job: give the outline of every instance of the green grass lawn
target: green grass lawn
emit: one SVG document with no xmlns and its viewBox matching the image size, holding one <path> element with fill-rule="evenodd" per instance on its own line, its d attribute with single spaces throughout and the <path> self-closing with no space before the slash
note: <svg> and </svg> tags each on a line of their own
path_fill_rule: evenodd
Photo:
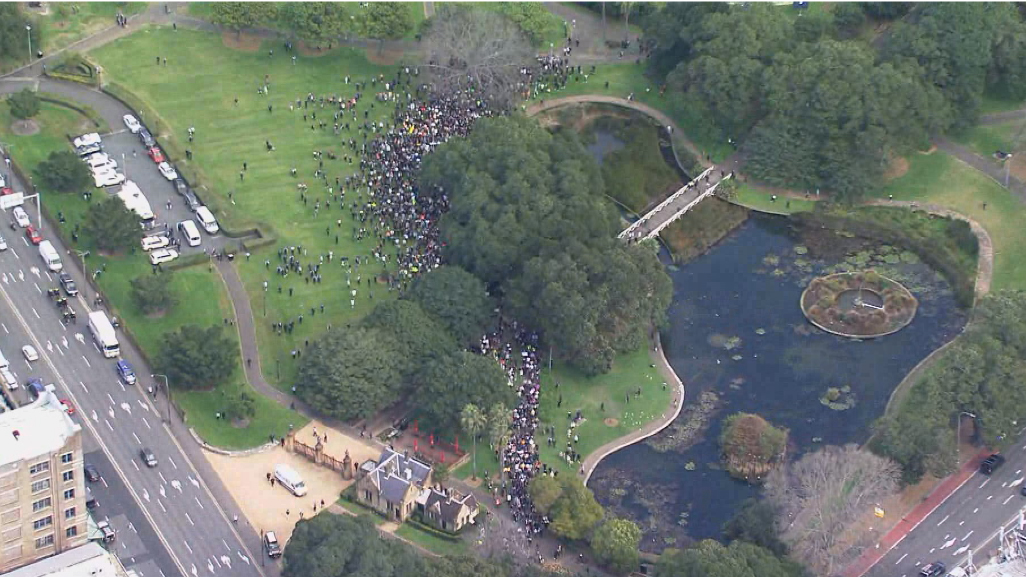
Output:
<svg viewBox="0 0 1026 577">
<path fill-rule="evenodd" d="M 545 368 L 542 375 L 542 390 L 539 412 L 542 426 L 536 436 L 542 461 L 562 471 L 577 471 L 578 465 L 569 466 L 557 455 L 567 444 L 566 432 L 568 427 L 566 412 L 581 410 L 584 420 L 574 429 L 580 440 L 575 449 L 585 457 L 603 444 L 636 430 L 670 409 L 672 388 L 662 389 L 663 380 L 657 369 L 653 367 L 646 348 L 616 357 L 612 372 L 590 378 L 563 363 L 554 363 L 552 372 Z M 477 463 L 479 476 L 486 471 L 493 476 L 500 466 L 484 438 L 478 442 Z M 550 424 L 556 427 L 556 447 L 548 447 L 542 430 Z M 472 475 L 472 460 L 452 473 L 459 478 L 466 479 Z M 643 394 L 638 398 L 634 394 L 640 385 Z M 631 399 L 628 404 L 624 397 L 629 391 Z"/>
<path fill-rule="evenodd" d="M 152 362 L 162 345 L 163 335 L 186 324 L 208 326 L 223 323 L 223 319 L 232 316 L 232 309 L 219 276 L 204 266 L 194 266 L 172 273 L 172 289 L 180 303 L 165 315 L 157 317 L 146 316 L 136 308 L 131 298 L 130 280 L 139 276 L 152 274 L 152 269 L 140 251 L 117 257 L 101 256 L 84 237 L 74 248 L 92 252 L 85 262 L 89 271 L 104 270 L 96 280 L 113 310 Z M 187 412 L 189 423 L 206 441 L 214 445 L 234 449 L 251 447 L 262 443 L 270 433 L 283 434 L 291 422 L 301 427 L 306 421 L 297 414 L 257 395 L 257 412 L 247 428 L 236 428 L 212 417 L 221 408 L 225 394 L 237 395 L 247 384 L 242 384 L 241 358 L 234 373 L 221 388 L 206 392 L 176 392 L 176 400 Z M 13 157 L 22 167 L 30 172 L 53 151 L 69 149 L 65 133 L 74 135 L 93 131 L 108 132 L 108 126 L 97 127 L 77 112 L 54 104 L 42 103 L 40 114 L 35 118 L 40 125 L 40 133 L 20 138 L 9 131 L 11 120 L 8 107 L 0 105 L 0 140 L 11 149 Z M 71 228 L 82 222 L 90 203 L 80 195 L 43 192 L 42 202 L 49 214 L 63 213 L 67 222 L 62 226 L 64 238 L 71 239 Z M 88 299 L 92 297 L 90 290 L 84 288 Z"/>
<path fill-rule="evenodd" d="M 207 179 L 199 196 L 214 210 L 223 226 L 237 229 L 258 224 L 277 235 L 278 245 L 257 251 L 249 261 L 237 261 L 253 307 L 265 377 L 285 390 L 292 387 L 297 366 L 289 351 L 322 334 L 329 325 L 343 329 L 369 312 L 377 301 L 392 296 L 383 286 L 365 284 L 370 274 L 382 271 L 379 265 L 361 266 L 362 281 L 355 310 L 339 295 L 350 291 L 336 257 L 369 256 L 376 243 L 371 239 L 352 241 L 353 222 L 349 210 L 339 211 L 337 201 L 329 211 L 323 206 L 329 194 L 311 175 L 319 167 L 311 152 L 334 150 L 341 157 L 346 153 L 330 130 L 332 107 L 289 111 L 289 104 L 309 93 L 353 96 L 356 86 L 342 82 L 345 75 L 361 81 L 379 73 L 390 74 L 393 69 L 373 65 L 359 52 L 342 48 L 318 57 L 300 57 L 295 66 L 285 57 L 268 58 L 266 48 L 251 53 L 224 48 L 218 35 L 184 30 L 148 29 L 98 49 L 93 55 L 111 79 L 125 85 L 162 116 L 161 138 L 194 150 L 193 164 Z M 283 281 L 275 272 L 278 246 L 303 246 L 303 263 L 319 263 L 319 256 L 334 251 L 333 262 L 322 267 L 322 284 L 307 284 L 295 273 Z M 325 158 L 324 167 L 334 188 L 334 178 L 354 173 L 356 166 Z M 270 328 L 272 322 L 297 320 L 296 330 L 289 336 L 276 336 Z M 310 130 L 310 122 L 303 122 L 304 111 L 329 120 L 328 130 Z M 392 107 L 378 105 L 371 111 L 370 120 L 386 120 Z M 167 68 L 153 65 L 150 54 L 173 54 Z M 270 76 L 269 97 L 256 94 L 265 74 Z M 296 183 L 308 184 L 308 206 L 300 201 Z M 186 133 L 189 126 L 197 127 L 196 142 L 187 144 Z M 264 140 L 270 140 L 277 149 L 272 154 L 265 151 Z M 243 162 L 249 163 L 244 183 L 239 177 Z M 313 216 L 315 199 L 322 201 L 318 218 Z M 290 177 L 290 168 L 297 167 L 300 178 Z M 355 128 L 343 136 L 358 138 Z M 359 110 L 361 114 L 371 97 L 366 97 Z M 354 192 L 348 193 L 347 204 L 352 205 Z M 263 292 L 263 281 L 269 281 L 269 291 Z M 228 202 L 228 193 L 233 193 L 235 204 Z M 269 271 L 263 264 L 268 258 L 272 263 Z M 362 92 L 373 93 L 376 89 L 369 87 Z"/>
<path fill-rule="evenodd" d="M 1022 141 L 1026 136 L 1026 126 L 1022 120 L 991 125 L 979 125 L 952 135 L 952 139 L 969 148 L 979 155 L 996 161 L 993 157 L 994 153 L 999 150 L 1010 152 L 1016 148 L 1016 141 Z"/>
<path fill-rule="evenodd" d="M 987 114 L 1006 111 L 1019 109 L 1026 106 L 1026 101 L 1008 97 L 1001 95 L 997 95 L 989 93 L 984 93 L 980 110 L 982 114 Z"/>
<path fill-rule="evenodd" d="M 465 542 L 461 540 L 457 541 L 450 541 L 415 526 L 413 523 L 408 522 L 401 525 L 395 530 L 394 534 L 419 545 L 430 551 L 443 556 L 458 556 L 467 554 L 467 547 Z"/>
<path fill-rule="evenodd" d="M 1026 262 L 1018 256 L 1026 253 L 1026 206 L 1012 194 L 991 179 L 946 154 L 935 152 L 931 154 L 915 154 L 909 157 L 910 166 L 907 173 L 889 183 L 877 196 L 885 198 L 892 194 L 895 200 L 911 200 L 936 204 L 955 210 L 980 222 L 990 234 L 994 245 L 995 257 L 992 290 L 1009 289 L 1026 289 Z"/>
<path fill-rule="evenodd" d="M 757 189 L 748 183 L 742 183 L 737 187 L 736 194 L 733 200 L 735 203 L 758 211 L 776 214 L 789 214 L 813 210 L 816 201 L 810 200 L 778 197 L 775 202 L 771 199 L 772 193 Z"/>
<path fill-rule="evenodd" d="M 36 21 L 44 27 L 44 52 L 49 53 L 69 45 L 115 24 L 115 17 L 119 12 L 128 17 L 146 10 L 147 2 L 90 2 L 72 3 L 49 3 L 49 14 L 37 17 Z"/>
</svg>

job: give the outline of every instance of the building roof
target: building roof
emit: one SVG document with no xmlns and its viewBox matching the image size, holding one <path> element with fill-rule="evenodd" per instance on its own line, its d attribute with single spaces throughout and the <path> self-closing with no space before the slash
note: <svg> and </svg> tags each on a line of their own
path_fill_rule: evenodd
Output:
<svg viewBox="0 0 1026 577">
<path fill-rule="evenodd" d="M 448 495 L 432 488 L 427 498 L 425 506 L 427 510 L 437 514 L 440 518 L 450 522 L 455 523 L 458 518 L 460 511 L 465 507 L 472 511 L 477 509 L 478 503 L 473 494 L 462 495 L 456 494 Z"/>
<path fill-rule="evenodd" d="M 377 463 L 368 470 L 368 477 L 385 499 L 392 502 L 401 502 L 411 486 L 425 484 L 431 470 L 429 466 L 414 459 L 386 448 Z"/>
<path fill-rule="evenodd" d="M 69 439 L 81 431 L 81 426 L 75 423 L 65 412 L 56 394 L 51 391 L 45 391 L 31 404 L 0 414 L 0 466 L 56 452 L 66 445 Z"/>
<path fill-rule="evenodd" d="M 99 545 L 92 542 L 6 573 L 3 577 L 80 577 L 84 576 L 107 577 L 125 577 L 127 574 L 119 561 Z"/>
</svg>

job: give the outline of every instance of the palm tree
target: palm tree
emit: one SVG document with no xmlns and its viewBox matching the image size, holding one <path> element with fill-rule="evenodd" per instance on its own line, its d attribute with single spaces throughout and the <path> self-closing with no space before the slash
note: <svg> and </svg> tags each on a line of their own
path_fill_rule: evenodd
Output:
<svg viewBox="0 0 1026 577">
<path fill-rule="evenodd" d="M 489 431 L 491 446 L 499 448 L 500 474 L 504 466 L 504 448 L 510 437 L 510 431 L 511 415 L 509 410 L 501 403 L 497 403 L 488 410 L 486 421 Z"/>
<path fill-rule="evenodd" d="M 472 403 L 465 405 L 460 415 L 460 422 L 463 429 L 472 437 L 473 445 L 473 479 L 477 480 L 476 471 L 476 442 L 479 435 L 485 428 L 488 424 L 488 420 L 485 414 L 475 405 Z"/>
</svg>

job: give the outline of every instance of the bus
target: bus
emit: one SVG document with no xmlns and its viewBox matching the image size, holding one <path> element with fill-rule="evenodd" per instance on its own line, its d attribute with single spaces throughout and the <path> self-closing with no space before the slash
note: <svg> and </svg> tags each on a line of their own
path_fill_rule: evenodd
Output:
<svg viewBox="0 0 1026 577">
<path fill-rule="evenodd" d="M 113 358 L 118 356 L 120 352 L 119 344 L 113 327 L 103 311 L 94 311 L 89 313 L 88 318 L 88 325 L 96 345 L 106 358 Z"/>
</svg>

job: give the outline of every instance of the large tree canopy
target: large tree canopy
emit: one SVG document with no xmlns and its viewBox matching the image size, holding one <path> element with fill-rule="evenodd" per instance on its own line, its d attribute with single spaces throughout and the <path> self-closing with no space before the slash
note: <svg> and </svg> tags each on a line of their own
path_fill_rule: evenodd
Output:
<svg viewBox="0 0 1026 577">
<path fill-rule="evenodd" d="M 436 269 L 420 274 L 406 296 L 419 304 L 424 311 L 440 321 L 457 342 L 465 346 L 476 344 L 485 333 L 495 317 L 494 310 L 496 306 L 494 299 L 489 296 L 485 284 L 479 279 L 458 266 L 444 265 Z"/>
<path fill-rule="evenodd" d="M 398 399 L 401 388 L 399 361 L 389 338 L 382 336 L 375 330 L 356 328 L 331 331 L 312 344 L 304 353 L 297 377 L 297 393 L 303 400 L 337 418 L 345 420 L 369 417 Z"/>
<path fill-rule="evenodd" d="M 460 414 L 468 402 L 478 407 L 490 407 L 499 402 L 512 407 L 515 403 L 515 396 L 500 365 L 490 357 L 464 351 L 459 352 L 435 358 L 420 367 L 415 377 L 417 388 L 415 395 L 418 407 L 424 412 L 425 428 L 433 427 L 437 430 L 454 430 L 460 426 Z"/>
<path fill-rule="evenodd" d="M 710 540 L 701 541 L 696 547 L 685 550 L 667 549 L 661 556 L 656 568 L 656 577 L 804 577 L 803 569 L 795 563 L 778 558 L 766 549 L 747 543 L 736 541 L 725 547 L 721 543 Z"/>
<path fill-rule="evenodd" d="M 607 370 L 615 353 L 640 347 L 651 324 L 661 322 L 671 295 L 671 283 L 653 251 L 642 246 L 626 246 L 615 239 L 619 221 L 605 197 L 600 171 L 575 134 L 563 130 L 553 135 L 529 119 L 503 117 L 479 120 L 469 138 L 451 140 L 427 157 L 421 177 L 422 188 L 443 188 L 451 200 L 451 209 L 440 222 L 448 259 L 505 293 L 504 306 L 529 326 L 539 328 L 560 354 L 591 373 Z"/>
<path fill-rule="evenodd" d="M 238 357 L 238 349 L 236 344 L 224 334 L 223 328 L 218 324 L 204 329 L 194 325 L 184 325 L 177 331 L 165 334 L 163 348 L 156 364 L 157 368 L 167 375 L 171 386 L 189 389 L 211 388 L 224 382 L 234 371 Z"/>
<path fill-rule="evenodd" d="M 384 337 L 390 341 L 396 354 L 396 365 L 406 385 L 411 385 L 414 374 L 430 360 L 448 356 L 457 350 L 456 344 L 442 325 L 426 314 L 417 303 L 409 300 L 381 301 L 364 320 L 363 325 L 369 328 L 378 329 Z"/>
</svg>

